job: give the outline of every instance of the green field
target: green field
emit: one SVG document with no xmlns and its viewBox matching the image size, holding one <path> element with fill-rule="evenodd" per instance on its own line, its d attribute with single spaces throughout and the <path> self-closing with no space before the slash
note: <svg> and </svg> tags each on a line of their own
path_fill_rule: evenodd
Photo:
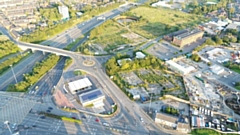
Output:
<svg viewBox="0 0 240 135">
<path fill-rule="evenodd" d="M 132 10 L 124 14 L 130 14 L 140 18 L 140 20 L 139 21 L 130 23 L 130 29 L 139 34 L 147 38 L 155 38 L 155 37 L 163 35 L 170 32 L 194 26 L 195 26 L 206 19 L 205 18 L 198 16 L 189 14 L 179 11 L 169 9 L 161 8 L 155 8 L 142 6 Z"/>
<path fill-rule="evenodd" d="M 109 20 L 107 21 L 101 25 L 97 27 L 90 32 L 90 37 L 91 41 L 90 42 L 94 44 L 100 45 L 102 47 L 106 50 L 113 49 L 117 47 L 117 45 L 121 45 L 126 44 L 131 42 L 131 41 L 121 36 L 121 34 L 126 33 L 128 33 L 128 31 L 129 30 L 125 29 L 116 22 L 112 20 Z M 89 42 L 85 43 L 88 44 Z"/>
</svg>

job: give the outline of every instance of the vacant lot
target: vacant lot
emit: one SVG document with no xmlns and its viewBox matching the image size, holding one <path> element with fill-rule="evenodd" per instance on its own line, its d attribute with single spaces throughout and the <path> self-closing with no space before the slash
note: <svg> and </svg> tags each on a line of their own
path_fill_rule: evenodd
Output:
<svg viewBox="0 0 240 135">
<path fill-rule="evenodd" d="M 90 34 L 91 43 L 97 44 L 99 45 L 106 50 L 110 50 L 118 47 L 117 46 L 117 45 L 121 45 L 129 43 L 131 43 L 131 40 L 127 39 L 120 35 L 126 33 L 129 33 L 127 29 L 124 28 L 116 22 L 111 20 L 109 20 L 104 23 L 91 31 Z"/>
<path fill-rule="evenodd" d="M 142 6 L 137 8 L 136 8 L 124 14 L 135 16 L 140 18 L 140 20 L 135 22 L 131 22 L 130 25 L 130 29 L 139 34 L 147 38 L 152 38 L 163 35 L 167 33 L 188 27 L 194 26 L 202 21 L 206 20 L 202 17 L 185 13 L 181 11 L 172 10 L 170 9 L 158 8 L 154 8 Z"/>
</svg>

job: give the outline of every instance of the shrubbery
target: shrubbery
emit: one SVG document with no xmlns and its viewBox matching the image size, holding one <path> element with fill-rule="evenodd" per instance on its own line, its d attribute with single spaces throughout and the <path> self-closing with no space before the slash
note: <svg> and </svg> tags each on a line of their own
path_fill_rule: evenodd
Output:
<svg viewBox="0 0 240 135">
<path fill-rule="evenodd" d="M 0 58 L 1 58 L 8 55 L 15 53 L 20 51 L 20 50 L 17 45 L 15 45 L 12 41 L 6 40 L 8 41 L 0 41 L 0 49 L 1 47 L 0 52 Z"/>
<path fill-rule="evenodd" d="M 27 91 L 30 86 L 34 84 L 47 72 L 56 65 L 59 59 L 59 56 L 53 55 L 49 55 L 46 59 L 39 63 L 36 63 L 36 64 L 33 69 L 31 73 L 25 75 L 23 81 L 20 82 L 14 85 L 9 85 L 7 89 L 7 91 L 10 91 L 23 92 Z"/>
</svg>

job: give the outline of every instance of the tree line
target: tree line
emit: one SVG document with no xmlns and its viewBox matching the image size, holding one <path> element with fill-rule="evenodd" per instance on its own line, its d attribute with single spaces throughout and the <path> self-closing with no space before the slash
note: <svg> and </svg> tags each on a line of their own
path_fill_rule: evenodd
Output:
<svg viewBox="0 0 240 135">
<path fill-rule="evenodd" d="M 30 73 L 24 75 L 23 81 L 20 82 L 14 85 L 9 85 L 7 89 L 7 91 L 22 92 L 23 92 L 27 91 L 29 87 L 36 83 L 40 78 L 52 68 L 56 65 L 60 57 L 55 55 L 50 54 L 46 59 L 45 59 L 41 62 L 36 63 L 36 64 Z"/>
<path fill-rule="evenodd" d="M 216 4 L 202 5 L 198 6 L 200 5 L 196 4 L 190 5 L 194 8 L 193 9 L 191 13 L 196 14 L 205 14 L 216 10 L 222 8 L 226 8 L 229 3 L 231 3 L 231 0 L 218 0 L 220 1 Z"/>
<path fill-rule="evenodd" d="M 20 51 L 20 50 L 17 45 L 15 45 L 12 41 L 8 40 L 6 41 L 0 41 L 0 58 L 2 58 L 8 55 L 16 53 Z"/>
</svg>

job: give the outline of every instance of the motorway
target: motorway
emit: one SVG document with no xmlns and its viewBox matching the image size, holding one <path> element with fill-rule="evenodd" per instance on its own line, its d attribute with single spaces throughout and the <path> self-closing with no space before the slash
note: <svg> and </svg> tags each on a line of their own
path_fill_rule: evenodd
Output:
<svg viewBox="0 0 240 135">
<path fill-rule="evenodd" d="M 155 125 L 152 119 L 149 118 L 136 103 L 129 100 L 127 96 L 112 82 L 102 69 L 101 65 L 96 58 L 92 58 L 96 63 L 94 67 L 85 67 L 79 60 L 80 57 L 85 57 L 85 56 L 71 52 L 52 48 L 52 51 L 60 54 L 63 53 L 67 53 L 67 55 L 73 58 L 75 63 L 74 66 L 77 68 L 82 69 L 95 76 L 102 86 L 107 93 L 110 93 L 117 102 L 118 106 L 121 110 L 120 116 L 124 117 L 130 128 L 129 127 L 130 134 L 140 134 L 138 135 L 147 134 L 153 130 L 158 132 L 155 134 L 166 134 L 159 130 Z M 50 43 L 48 42 L 49 46 L 58 48 L 62 48 L 64 47 L 75 38 L 75 36 L 79 37 L 81 34 L 85 33 L 104 22 L 105 21 L 98 21 L 94 18 L 87 22 L 88 23 L 83 23 L 61 34 L 56 37 L 52 38 Z M 104 14 L 107 19 L 112 18 L 116 16 L 127 9 L 123 7 Z M 61 134 L 66 126 L 66 125 L 63 126 L 62 122 L 54 122 L 60 127 L 48 132 L 44 130 L 44 134 L 54 134 L 54 132 Z M 44 128 L 37 128 L 31 131 L 22 131 L 25 132 L 30 132 L 34 133 L 38 132 Z M 54 120 L 48 118 L 46 119 L 50 119 L 50 124 L 44 127 L 48 129 L 51 124 L 53 124 Z M 34 45 L 26 43 L 19 42 L 20 45 L 25 45 L 34 47 Z M 26 117 L 27 121 L 34 120 L 30 114 L 27 115 L 30 115 Z M 117 118 L 113 118 L 111 123 L 115 123 Z M 140 118 L 141 116 L 145 122 L 141 123 Z M 48 122 L 44 121 L 43 124 L 39 124 L 42 126 Z M 103 134 L 109 134 L 105 130 Z M 101 134 L 101 132 L 96 132 L 96 134 Z M 88 125 L 88 123 L 84 123 L 84 125 Z M 94 124 L 90 126 L 97 126 Z M 84 132 L 78 133 L 80 134 L 85 133 Z M 94 69 L 95 66 L 98 70 Z M 38 118 L 37 122 L 41 119 Z M 31 60 L 34 61 L 34 59 Z"/>
</svg>

